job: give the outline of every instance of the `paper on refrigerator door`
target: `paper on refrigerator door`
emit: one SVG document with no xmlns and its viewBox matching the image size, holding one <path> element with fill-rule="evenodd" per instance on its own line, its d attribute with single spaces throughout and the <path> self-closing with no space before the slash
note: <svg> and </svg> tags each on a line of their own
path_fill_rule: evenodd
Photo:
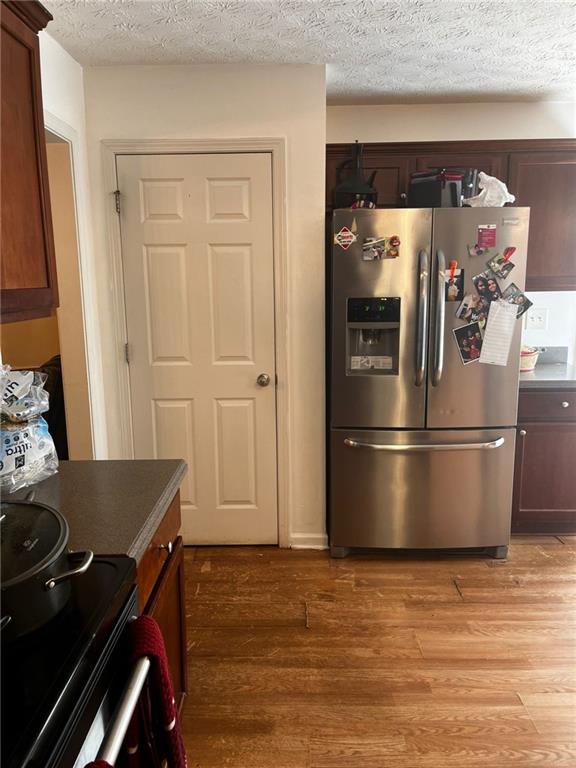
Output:
<svg viewBox="0 0 576 768">
<path fill-rule="evenodd" d="M 509 353 L 516 320 L 516 307 L 500 299 L 491 303 L 484 335 L 479 362 L 486 364 L 506 366 L 508 362 Z"/>
</svg>

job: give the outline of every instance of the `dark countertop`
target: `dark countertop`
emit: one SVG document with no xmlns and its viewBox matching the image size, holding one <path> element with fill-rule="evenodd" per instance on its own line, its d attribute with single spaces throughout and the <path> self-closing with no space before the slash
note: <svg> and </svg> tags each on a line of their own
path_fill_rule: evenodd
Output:
<svg viewBox="0 0 576 768">
<path fill-rule="evenodd" d="M 69 548 L 73 550 L 91 549 L 97 554 L 127 554 L 139 562 L 188 469 L 186 463 L 181 460 L 105 460 L 101 461 L 61 461 L 58 473 L 36 485 L 34 501 L 43 502 L 59 510 L 68 521 L 70 528 Z M 25 488 L 8 498 L 24 498 L 32 488 Z"/>
<path fill-rule="evenodd" d="M 537 365 L 534 371 L 525 373 L 520 373 L 519 386 L 520 390 L 527 389 L 576 389 L 576 366 L 563 363 L 550 363 L 548 364 Z"/>
</svg>

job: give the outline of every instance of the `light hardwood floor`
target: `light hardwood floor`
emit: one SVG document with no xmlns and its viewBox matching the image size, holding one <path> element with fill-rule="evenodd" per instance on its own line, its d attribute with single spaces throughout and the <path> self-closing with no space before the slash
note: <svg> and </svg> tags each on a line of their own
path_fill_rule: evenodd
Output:
<svg viewBox="0 0 576 768">
<path fill-rule="evenodd" d="M 182 715 L 190 768 L 464 768 L 473 767 L 576 768 L 576 536 L 515 538 L 507 563 L 486 559 L 355 556 L 333 562 L 325 552 L 279 550 L 272 548 L 200 548 L 186 550 L 189 693 Z"/>
</svg>

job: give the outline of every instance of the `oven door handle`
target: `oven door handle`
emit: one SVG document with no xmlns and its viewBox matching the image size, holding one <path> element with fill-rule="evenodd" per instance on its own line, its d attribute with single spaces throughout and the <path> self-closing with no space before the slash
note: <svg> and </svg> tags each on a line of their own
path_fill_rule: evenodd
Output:
<svg viewBox="0 0 576 768">
<path fill-rule="evenodd" d="M 143 657 L 136 662 L 130 678 L 127 683 L 115 712 L 112 724 L 105 736 L 98 754 L 98 758 L 113 767 L 119 754 L 148 673 L 150 666 L 150 661 L 148 657 Z"/>
<path fill-rule="evenodd" d="M 505 441 L 504 437 L 498 437 L 497 439 L 485 442 L 457 443 L 440 443 L 418 444 L 377 444 L 358 441 L 348 438 L 344 438 L 345 445 L 352 448 L 362 448 L 377 451 L 385 451 L 398 453 L 415 452 L 442 451 L 479 450 L 489 450 L 501 447 Z"/>
</svg>

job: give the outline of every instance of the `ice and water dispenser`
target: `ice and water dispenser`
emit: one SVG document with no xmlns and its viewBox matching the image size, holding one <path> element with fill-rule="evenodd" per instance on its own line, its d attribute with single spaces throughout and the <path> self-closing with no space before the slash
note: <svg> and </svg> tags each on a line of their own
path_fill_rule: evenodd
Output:
<svg viewBox="0 0 576 768">
<path fill-rule="evenodd" d="M 347 298 L 347 348 L 346 352 L 347 368 L 346 375 L 399 375 L 399 346 L 401 301 L 399 297 L 383 297 Z"/>
</svg>

